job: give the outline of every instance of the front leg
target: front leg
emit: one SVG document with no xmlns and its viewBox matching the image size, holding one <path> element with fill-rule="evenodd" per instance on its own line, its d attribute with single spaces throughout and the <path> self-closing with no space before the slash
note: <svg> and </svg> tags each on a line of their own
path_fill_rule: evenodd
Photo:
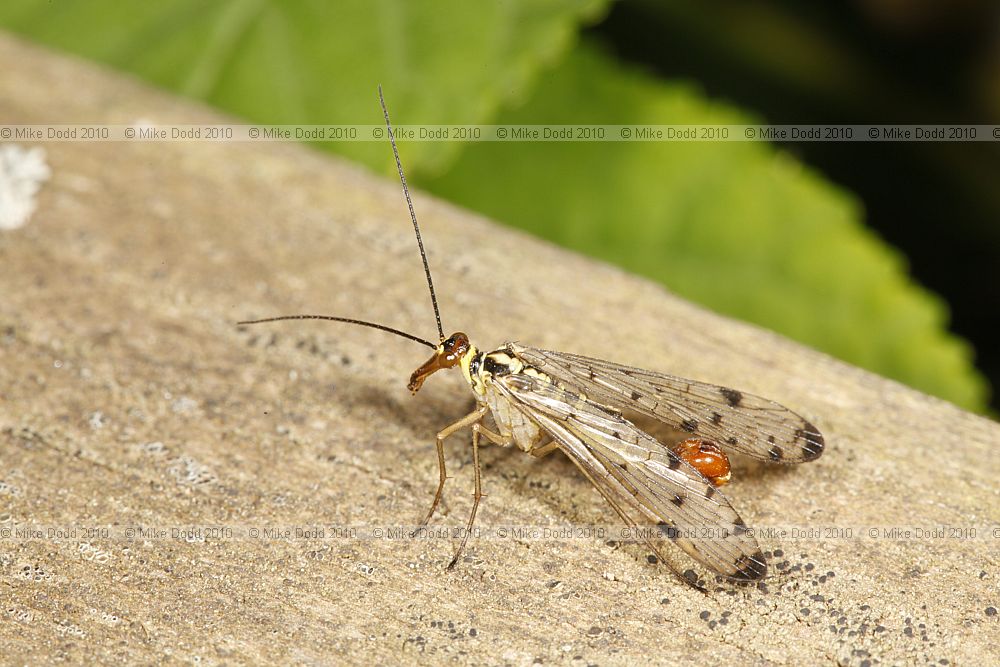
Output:
<svg viewBox="0 0 1000 667">
<path fill-rule="evenodd" d="M 481 499 L 484 495 L 481 490 L 481 473 L 479 457 L 479 440 L 481 435 L 494 444 L 506 447 L 513 444 L 513 439 L 493 432 L 483 427 L 481 423 L 475 423 L 472 428 L 472 441 L 474 472 L 474 501 L 466 529 L 461 542 L 454 556 L 447 567 L 448 570 L 454 568 L 466 544 L 473 527 L 478 507 Z"/>
<path fill-rule="evenodd" d="M 479 406 L 472 412 L 446 427 L 436 435 L 436 446 L 439 468 L 439 482 L 431 508 L 419 525 L 421 527 L 425 526 L 432 517 L 438 506 L 442 497 L 444 485 L 447 478 L 443 445 L 445 439 L 457 431 L 472 424 L 477 424 L 489 409 L 486 404 Z"/>
</svg>

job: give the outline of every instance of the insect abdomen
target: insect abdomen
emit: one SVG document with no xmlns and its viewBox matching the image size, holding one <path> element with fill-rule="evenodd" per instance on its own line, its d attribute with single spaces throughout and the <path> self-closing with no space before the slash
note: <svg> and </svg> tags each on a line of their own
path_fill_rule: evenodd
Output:
<svg viewBox="0 0 1000 667">
<path fill-rule="evenodd" d="M 493 386 L 489 385 L 486 391 L 486 400 L 498 429 L 503 436 L 512 438 L 519 449 L 528 452 L 541 442 L 543 438 L 543 433 L 536 423 L 532 421 L 510 403 L 507 398 L 500 394 Z"/>
</svg>

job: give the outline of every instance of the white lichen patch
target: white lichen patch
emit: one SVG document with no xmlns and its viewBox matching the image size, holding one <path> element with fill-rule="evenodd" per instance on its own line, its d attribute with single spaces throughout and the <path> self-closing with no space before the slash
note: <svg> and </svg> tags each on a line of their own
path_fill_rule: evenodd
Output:
<svg viewBox="0 0 1000 667">
<path fill-rule="evenodd" d="M 0 230 L 12 230 L 22 227 L 29 221 L 37 206 L 36 196 L 42 184 L 50 178 L 52 172 L 46 162 L 44 149 L 38 147 L 26 149 L 14 144 L 2 144 L 0 148 Z"/>
<path fill-rule="evenodd" d="M 217 481 L 217 477 L 211 469 L 188 456 L 180 456 L 173 460 L 168 468 L 168 473 L 172 475 L 181 486 L 196 486 L 212 484 Z"/>
<path fill-rule="evenodd" d="M 194 412 L 198 407 L 198 401 L 186 396 L 182 396 L 171 403 L 171 408 L 174 413 L 183 414 Z"/>
</svg>

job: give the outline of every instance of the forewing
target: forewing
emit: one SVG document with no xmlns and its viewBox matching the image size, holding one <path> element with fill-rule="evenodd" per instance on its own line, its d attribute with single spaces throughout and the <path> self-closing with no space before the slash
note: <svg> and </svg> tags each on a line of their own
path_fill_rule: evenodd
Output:
<svg viewBox="0 0 1000 667">
<path fill-rule="evenodd" d="M 729 388 L 621 365 L 612 362 L 566 353 L 512 345 L 513 352 L 526 363 L 560 381 L 581 386 L 589 397 L 597 402 L 640 413 L 686 432 L 715 442 L 724 448 L 762 460 L 781 463 L 799 463 L 814 460 L 820 456 L 824 447 L 824 438 L 810 422 L 776 402 Z"/>
<path fill-rule="evenodd" d="M 547 380 L 526 373 L 497 376 L 494 383 L 512 405 L 538 424 L 584 473 L 626 521 L 633 525 L 651 522 L 663 526 L 663 533 L 698 562 L 727 577 L 746 580 L 761 578 L 766 572 L 766 564 L 758 544 L 728 500 L 705 477 L 659 442 L 616 413 L 569 390 L 555 386 Z"/>
</svg>

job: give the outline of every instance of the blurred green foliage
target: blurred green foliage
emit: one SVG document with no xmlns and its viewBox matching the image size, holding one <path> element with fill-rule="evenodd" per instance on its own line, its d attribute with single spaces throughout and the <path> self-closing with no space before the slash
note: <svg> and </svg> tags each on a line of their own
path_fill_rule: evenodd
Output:
<svg viewBox="0 0 1000 667">
<path fill-rule="evenodd" d="M 663 282 L 673 291 L 722 312 L 761 324 L 844 359 L 975 410 L 984 410 L 987 387 L 972 365 L 970 346 L 948 333 L 943 301 L 909 281 L 904 260 L 864 227 L 859 202 L 765 142 L 646 142 L 500 143 L 416 142 L 403 145 L 403 159 L 414 181 L 430 191 L 505 222 Z M 379 123 L 374 84 L 383 82 L 397 124 L 557 123 L 594 124 L 739 124 L 759 121 L 744 111 L 707 99 L 694 84 L 660 80 L 622 65 L 593 44 L 576 38 L 581 26 L 598 19 L 606 4 L 601 0 L 524 0 L 501 3 L 374 1 L 336 3 L 250 0 L 210 3 L 188 0 L 139 3 L 28 0 L 0 5 L 0 25 L 41 41 L 137 73 L 151 81 L 255 121 L 276 124 Z M 331 149 L 390 174 L 391 158 L 384 144 L 345 141 Z"/>
</svg>

